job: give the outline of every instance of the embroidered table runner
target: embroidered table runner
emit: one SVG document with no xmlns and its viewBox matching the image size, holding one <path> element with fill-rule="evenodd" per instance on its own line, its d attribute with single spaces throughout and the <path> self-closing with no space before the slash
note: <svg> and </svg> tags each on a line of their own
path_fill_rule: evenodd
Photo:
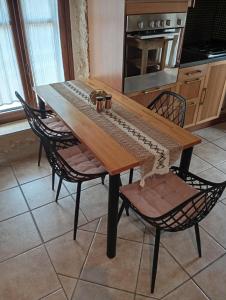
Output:
<svg viewBox="0 0 226 300">
<path fill-rule="evenodd" d="M 87 116 L 119 143 L 123 147 L 144 163 L 140 166 L 141 174 L 141 186 L 144 186 L 145 180 L 148 177 L 155 174 L 165 174 L 169 172 L 169 166 L 175 162 L 178 159 L 182 149 L 180 145 L 174 140 L 168 136 L 138 117 L 137 115 L 127 110 L 121 105 L 113 101 L 111 110 L 97 113 L 95 106 L 91 104 L 89 96 L 94 89 L 79 80 L 60 83 L 57 83 L 50 85 L 68 101 L 73 104 L 76 108 Z"/>
</svg>

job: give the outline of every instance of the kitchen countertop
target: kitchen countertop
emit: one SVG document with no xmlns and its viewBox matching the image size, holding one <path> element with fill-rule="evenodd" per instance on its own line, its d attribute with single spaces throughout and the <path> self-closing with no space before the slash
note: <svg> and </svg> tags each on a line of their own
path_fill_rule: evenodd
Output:
<svg viewBox="0 0 226 300">
<path fill-rule="evenodd" d="M 183 68 L 195 66 L 199 65 L 206 64 L 210 63 L 215 62 L 226 60 L 226 56 L 222 56 L 222 57 L 209 58 L 202 60 L 204 59 L 200 60 L 194 61 L 183 63 L 180 64 L 180 68 Z"/>
</svg>

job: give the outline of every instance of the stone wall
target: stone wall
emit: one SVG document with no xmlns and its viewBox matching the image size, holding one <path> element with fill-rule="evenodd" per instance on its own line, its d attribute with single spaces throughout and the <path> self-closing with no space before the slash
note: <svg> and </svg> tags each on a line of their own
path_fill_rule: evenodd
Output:
<svg viewBox="0 0 226 300">
<path fill-rule="evenodd" d="M 88 42 L 87 19 L 87 5 L 86 0 L 70 0 L 70 10 L 71 26 L 72 38 L 73 54 L 74 62 L 75 78 L 80 79 L 87 78 L 89 75 L 88 52 Z"/>
</svg>

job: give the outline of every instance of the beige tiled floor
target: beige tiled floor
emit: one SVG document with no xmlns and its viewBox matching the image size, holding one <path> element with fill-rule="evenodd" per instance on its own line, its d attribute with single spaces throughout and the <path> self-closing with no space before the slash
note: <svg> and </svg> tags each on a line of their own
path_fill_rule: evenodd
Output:
<svg viewBox="0 0 226 300">
<path fill-rule="evenodd" d="M 33 156 L 21 161 L 16 161 L 0 165 L 0 300 L 34 300 L 38 299 L 53 300 L 137 300 L 159 299 L 168 300 L 226 300 L 226 192 L 210 214 L 201 223 L 200 231 L 202 242 L 202 258 L 198 258 L 196 244 L 193 229 L 175 233 L 162 233 L 160 253 L 155 293 L 150 295 L 150 271 L 152 264 L 152 260 L 154 237 L 154 229 L 145 224 L 133 214 L 128 217 L 123 215 L 118 228 L 117 257 L 111 260 L 106 257 L 106 243 L 108 178 L 104 187 L 98 179 L 83 185 L 77 241 L 73 241 L 72 234 L 76 185 L 64 183 L 58 204 L 54 202 L 55 192 L 51 190 L 51 170 L 46 160 L 42 160 L 41 168 L 37 166 L 37 157 Z M 207 179 L 214 181 L 226 181 L 226 123 L 211 128 L 203 129 L 197 132 L 203 139 L 203 143 L 195 148 L 190 170 Z M 122 181 L 126 184 L 129 174 L 123 174 Z M 140 177 L 137 171 L 134 176 Z"/>
</svg>

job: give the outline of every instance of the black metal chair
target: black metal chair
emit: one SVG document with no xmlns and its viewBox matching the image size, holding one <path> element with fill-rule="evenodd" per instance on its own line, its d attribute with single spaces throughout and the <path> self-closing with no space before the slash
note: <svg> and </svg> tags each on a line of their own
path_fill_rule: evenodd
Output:
<svg viewBox="0 0 226 300">
<path fill-rule="evenodd" d="M 48 134 L 50 138 L 54 138 L 57 142 L 58 139 L 60 141 L 65 140 L 69 142 L 69 146 L 71 142 L 73 144 L 74 137 L 72 133 L 68 127 L 58 118 L 56 116 L 51 110 L 47 110 L 37 109 L 33 108 L 27 104 L 18 92 L 15 92 L 16 97 L 18 98 L 21 103 L 26 115 L 28 121 L 31 126 L 32 124 L 31 119 L 36 119 L 40 120 L 40 125 Z M 40 142 L 38 156 L 38 166 L 40 166 L 41 159 L 42 155 L 42 149 L 43 147 L 41 141 Z M 32 126 L 31 127 L 33 130 Z"/>
<path fill-rule="evenodd" d="M 146 107 L 158 114 L 167 119 L 171 121 L 175 124 L 183 128 L 184 127 L 186 108 L 186 99 L 180 95 L 174 92 L 169 91 L 165 91 L 161 93 Z M 132 183 L 133 177 L 133 169 L 130 170 L 129 179 L 129 183 Z"/>
<path fill-rule="evenodd" d="M 171 121 L 175 124 L 181 127 L 184 127 L 186 108 L 186 99 L 180 95 L 174 92 L 168 91 L 164 91 L 159 95 L 149 104 L 147 108 L 148 108 L 165 118 Z"/>
<path fill-rule="evenodd" d="M 76 239 L 79 211 L 81 190 L 81 186 L 83 182 L 91 180 L 98 178 L 102 178 L 102 183 L 104 183 L 104 179 L 107 173 L 99 161 L 95 159 L 91 152 L 85 148 L 86 147 L 78 142 L 76 145 L 69 147 L 65 146 L 65 141 L 56 141 L 52 139 L 43 131 L 39 127 L 39 123 L 35 120 L 33 120 L 33 127 L 40 139 L 45 150 L 47 158 L 54 171 L 59 177 L 59 182 L 56 195 L 56 203 L 58 199 L 63 180 L 70 182 L 77 183 L 76 201 L 74 221 L 74 240 Z"/>
<path fill-rule="evenodd" d="M 118 219 L 119 221 L 125 207 L 128 206 L 132 209 L 147 222 L 156 228 L 154 252 L 152 270 L 151 289 L 151 293 L 154 293 L 155 282 L 157 271 L 160 237 L 162 231 L 174 232 L 181 231 L 194 226 L 196 237 L 199 257 L 201 257 L 201 245 L 199 229 L 199 223 L 212 209 L 222 194 L 226 186 L 226 182 L 220 183 L 214 183 L 203 179 L 189 172 L 177 167 L 172 167 L 169 174 L 159 176 L 155 176 L 146 180 L 146 184 L 144 188 L 140 187 L 138 182 L 121 187 L 121 191 L 120 195 L 123 201 L 123 203 L 120 209 Z"/>
</svg>

